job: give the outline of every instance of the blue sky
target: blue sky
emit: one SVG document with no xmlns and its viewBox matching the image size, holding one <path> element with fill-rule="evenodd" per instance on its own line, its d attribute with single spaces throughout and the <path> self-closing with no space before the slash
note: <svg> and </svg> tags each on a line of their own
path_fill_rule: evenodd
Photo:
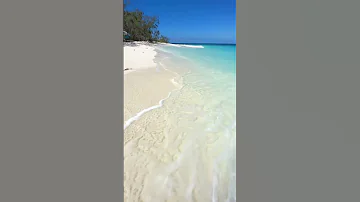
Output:
<svg viewBox="0 0 360 202">
<path fill-rule="evenodd" d="M 127 10 L 134 10 L 137 8 L 145 13 L 145 15 L 158 16 L 160 21 L 159 29 L 162 34 L 170 38 L 170 42 L 177 43 L 236 43 L 236 0 L 154 0 L 130 0 L 130 4 L 128 6 Z"/>
</svg>

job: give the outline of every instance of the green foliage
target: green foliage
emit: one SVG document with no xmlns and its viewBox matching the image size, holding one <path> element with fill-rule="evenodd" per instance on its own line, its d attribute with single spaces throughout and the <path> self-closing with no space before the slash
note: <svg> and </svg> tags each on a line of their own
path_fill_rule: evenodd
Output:
<svg viewBox="0 0 360 202">
<path fill-rule="evenodd" d="M 169 39 L 166 37 L 161 35 L 161 36 L 158 41 L 164 43 L 169 43 Z"/>
<path fill-rule="evenodd" d="M 158 42 L 156 41 L 163 42 L 169 42 L 168 38 L 161 35 L 159 29 L 158 31 L 159 22 L 159 18 L 155 16 L 147 16 L 141 11 L 137 9 L 134 11 L 129 11 L 125 10 L 125 7 L 129 4 L 128 0 L 124 5 L 124 30 L 129 34 L 131 39 L 135 41 L 143 41 Z"/>
</svg>

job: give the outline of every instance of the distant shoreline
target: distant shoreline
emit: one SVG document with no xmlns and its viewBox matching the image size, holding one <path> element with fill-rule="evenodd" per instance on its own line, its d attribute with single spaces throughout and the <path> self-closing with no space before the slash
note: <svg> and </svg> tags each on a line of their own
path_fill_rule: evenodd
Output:
<svg viewBox="0 0 360 202">
<path fill-rule="evenodd" d="M 157 42 L 141 41 L 124 41 L 124 44 L 129 43 L 140 43 L 145 44 L 143 43 L 150 44 L 173 44 L 182 45 L 180 44 L 187 45 L 235 45 L 236 47 L 236 42 L 235 44 L 231 43 L 200 43 L 196 42 L 198 43 L 181 42 L 171 42 L 167 43 L 161 42 Z"/>
<path fill-rule="evenodd" d="M 173 44 L 178 44 L 193 45 L 235 45 L 236 47 L 236 44 L 226 43 L 184 43 L 186 42 L 182 43 L 177 43 L 179 42 L 175 43 L 170 43 Z"/>
</svg>

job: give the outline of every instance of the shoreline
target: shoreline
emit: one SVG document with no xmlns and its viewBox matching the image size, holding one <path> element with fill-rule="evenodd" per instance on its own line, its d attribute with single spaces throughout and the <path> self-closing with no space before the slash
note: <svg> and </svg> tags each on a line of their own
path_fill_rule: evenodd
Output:
<svg viewBox="0 0 360 202">
<path fill-rule="evenodd" d="M 227 73 L 216 72 L 210 69 L 200 68 L 196 62 L 172 53 L 172 47 L 162 50 L 162 47 L 144 42 L 125 44 L 125 58 L 128 62 L 125 67 L 130 69 L 124 76 L 124 200 L 129 201 L 140 201 L 144 200 L 159 201 L 167 200 L 172 201 L 189 201 L 193 199 L 197 201 L 210 201 L 215 198 L 221 201 L 232 198 L 234 189 L 233 182 L 235 174 L 232 162 L 235 155 L 235 118 L 233 112 L 234 101 L 231 86 L 226 83 L 232 81 Z M 176 46 L 180 52 L 193 47 L 186 47 Z M 198 55 L 184 55 L 190 57 Z M 131 64 L 140 66 L 129 66 Z"/>
<path fill-rule="evenodd" d="M 124 201 L 138 201 L 142 198 L 140 193 L 132 191 L 135 189 L 141 190 L 147 183 L 143 182 L 148 174 L 146 163 L 152 156 L 145 151 L 144 156 L 138 153 L 147 148 L 143 148 L 139 142 L 147 139 L 151 140 L 152 136 L 150 132 L 152 125 L 147 126 L 144 122 L 147 123 L 154 119 L 148 117 L 151 112 L 162 107 L 165 100 L 169 98 L 171 94 L 178 87 L 172 82 L 178 75 L 164 69 L 161 64 L 156 64 L 157 53 L 154 46 L 143 43 L 138 43 L 130 45 L 124 44 L 124 69 L 128 68 L 129 70 L 124 71 L 124 146 Z M 139 58 L 141 56 L 141 62 Z M 133 157 L 138 156 L 138 158 Z"/>
<path fill-rule="evenodd" d="M 168 70 L 161 65 L 159 61 L 155 61 L 158 54 L 156 50 L 155 45 L 148 42 L 126 42 L 124 45 L 124 129 L 139 118 L 139 114 L 151 111 L 153 107 L 155 109 L 164 98 L 170 95 L 172 91 L 178 88 L 174 80 L 178 75 L 175 73 Z"/>
<path fill-rule="evenodd" d="M 155 59 L 158 55 L 156 49 L 157 46 L 169 46 L 173 47 L 194 48 L 205 48 L 201 45 L 182 44 L 162 43 L 159 42 L 153 43 L 146 41 L 134 41 L 132 42 L 124 42 L 124 76 L 132 72 L 139 70 L 147 69 L 156 67 L 160 64 L 155 63 Z"/>
<path fill-rule="evenodd" d="M 153 69 L 141 70 L 134 71 L 130 74 L 124 75 L 124 129 L 139 118 L 143 113 L 156 109 L 159 104 L 162 106 L 161 102 L 168 97 L 170 93 L 179 87 L 171 81 L 177 76 L 172 73 L 168 72 L 164 69 L 159 72 L 154 67 Z M 136 120 L 130 121 L 136 117 Z"/>
</svg>

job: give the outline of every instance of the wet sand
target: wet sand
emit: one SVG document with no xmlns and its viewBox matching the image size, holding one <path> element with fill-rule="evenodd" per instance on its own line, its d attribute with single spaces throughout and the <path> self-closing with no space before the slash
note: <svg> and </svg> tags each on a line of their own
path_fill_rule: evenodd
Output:
<svg viewBox="0 0 360 202">
<path fill-rule="evenodd" d="M 133 50 L 140 52 L 144 51 L 147 56 L 144 61 L 141 62 L 142 66 L 134 59 L 139 60 L 133 55 L 127 54 L 127 66 L 124 68 L 131 68 L 131 71 L 127 71 L 124 77 L 124 125 L 125 129 L 124 136 L 124 179 L 125 201 L 129 202 L 146 201 L 152 201 L 152 199 L 147 200 L 142 196 L 150 196 L 154 193 L 153 188 L 161 190 L 161 188 L 156 186 L 157 183 L 152 180 L 146 181 L 147 176 L 149 176 L 149 171 L 153 170 L 152 174 L 156 174 L 153 168 L 157 166 L 153 158 L 152 151 L 158 150 L 164 142 L 165 138 L 160 126 L 165 122 L 164 118 L 156 117 L 156 110 L 169 95 L 174 90 L 179 89 L 179 85 L 175 81 L 177 74 L 167 70 L 159 65 L 154 65 L 155 56 L 152 52 L 153 48 L 144 46 L 127 48 L 126 52 Z M 158 156 L 159 160 L 166 161 L 166 153 L 165 156 Z M 147 58 L 148 66 L 144 65 Z M 148 56 L 152 54 L 153 58 Z M 147 189 L 150 193 L 146 193 Z M 151 122 L 156 124 L 149 124 Z"/>
<path fill-rule="evenodd" d="M 151 107 L 159 104 L 159 101 L 167 97 L 170 92 L 177 88 L 171 81 L 176 75 L 162 68 L 161 69 L 151 68 L 152 69 L 140 70 L 136 71 L 126 74 L 124 78 L 124 121 L 126 122 L 140 112 Z"/>
<path fill-rule="evenodd" d="M 182 59 L 174 60 L 166 60 L 166 53 L 158 52 L 150 62 L 150 57 L 145 57 L 151 65 L 154 61 L 156 65 L 148 67 L 135 68 L 124 76 L 124 181 L 124 196 L 126 202 L 155 202 L 186 201 L 191 202 L 200 201 L 234 201 L 228 200 L 229 186 L 231 175 L 228 163 L 228 158 L 226 151 L 234 140 L 216 129 L 212 129 L 220 119 L 216 119 L 218 107 L 218 101 L 210 94 L 205 98 L 201 90 L 196 87 L 183 85 L 180 75 L 190 72 L 187 67 L 191 65 Z M 225 115 L 221 119 L 230 120 L 234 119 Z M 229 128 L 229 133 L 233 132 L 234 128 Z M 138 58 L 134 57 L 131 59 L 140 59 L 141 54 Z M 207 127 L 209 131 L 204 131 Z"/>
</svg>

